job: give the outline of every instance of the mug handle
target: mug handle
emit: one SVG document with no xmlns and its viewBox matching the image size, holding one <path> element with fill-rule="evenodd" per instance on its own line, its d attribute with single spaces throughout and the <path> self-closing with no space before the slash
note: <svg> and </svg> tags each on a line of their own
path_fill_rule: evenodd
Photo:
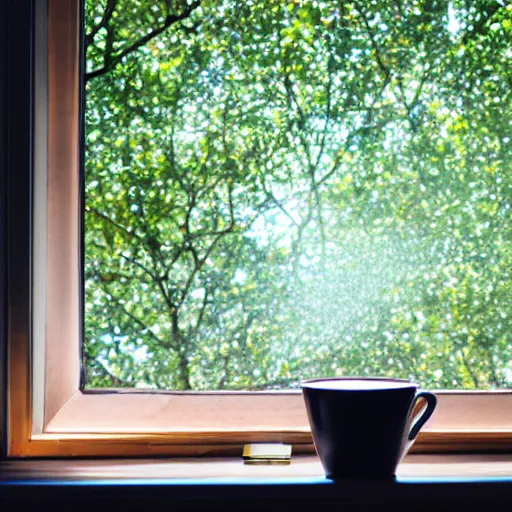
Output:
<svg viewBox="0 0 512 512">
<path fill-rule="evenodd" d="M 423 426 L 430 417 L 434 411 L 436 407 L 437 403 L 437 398 L 432 392 L 422 391 L 418 393 L 417 392 L 412 408 L 413 411 L 418 399 L 422 398 L 426 400 L 427 404 L 425 409 L 421 412 L 419 416 L 414 423 L 408 435 L 408 439 L 411 441 L 414 440 Z"/>
</svg>

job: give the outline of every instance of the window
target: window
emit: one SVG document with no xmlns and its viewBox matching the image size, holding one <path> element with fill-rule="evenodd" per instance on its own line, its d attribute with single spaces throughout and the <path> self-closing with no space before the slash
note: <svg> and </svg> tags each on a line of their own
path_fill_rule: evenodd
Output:
<svg viewBox="0 0 512 512">
<path fill-rule="evenodd" d="M 149 393 L 139 390 L 84 391 L 80 387 L 79 343 L 80 337 L 80 188 L 79 169 L 80 85 L 79 2 L 49 0 L 35 3 L 26 18 L 16 10 L 29 42 L 34 35 L 30 30 L 32 12 L 36 20 L 35 43 L 34 102 L 35 136 L 33 142 L 29 139 L 30 112 L 20 110 L 19 119 L 11 129 L 13 134 L 26 134 L 18 140 L 25 143 L 27 151 L 17 155 L 20 172 L 11 172 L 9 188 L 18 200 L 16 207 L 23 205 L 21 215 L 15 215 L 14 202 L 10 202 L 10 229 L 9 248 L 11 279 L 9 286 L 10 323 L 9 342 L 9 451 L 11 455 L 76 455 L 234 453 L 242 443 L 252 440 L 285 440 L 305 449 L 312 448 L 300 392 L 281 390 L 248 393 L 237 391 L 191 392 L 162 391 Z M 509 391 L 440 392 L 438 411 L 429 427 L 418 440 L 417 449 L 429 450 L 504 447 L 510 443 L 511 397 Z M 104 233 L 90 238 L 108 243 L 107 225 L 120 219 L 107 214 L 103 224 L 94 224 L 89 210 L 85 221 Z M 30 163 L 26 159 L 32 147 L 34 151 L 34 230 L 30 226 Z M 31 94 L 30 80 L 26 80 L 14 98 L 22 105 Z M 108 141 L 114 151 L 129 144 L 120 126 L 119 137 Z M 97 283 L 111 283 L 117 276 L 101 274 L 103 269 L 92 266 Z M 300 105 L 292 98 L 292 123 L 300 122 Z M 402 111 L 406 123 L 410 123 L 419 113 Z M 141 202 L 131 202 L 127 211 L 136 214 Z M 378 53 L 370 37 L 369 55 L 375 59 Z M 92 198 L 97 187 L 92 180 L 86 185 Z M 101 138 L 101 125 L 98 133 L 89 130 L 86 136 Z M 21 49 L 28 58 L 32 47 L 27 43 Z M 363 25 L 370 31 L 375 21 L 368 19 Z M 398 98 L 404 107 L 411 104 L 409 98 Z M 367 153 L 360 158 L 370 158 L 375 148 L 367 148 Z M 95 378 L 99 367 L 92 366 L 89 373 Z M 349 179 L 340 189 L 356 186 Z M 507 30 L 506 22 L 502 24 L 492 31 Z M 271 123 L 281 122 L 268 112 Z M 102 160 L 91 158 L 95 165 L 102 166 Z M 125 376 L 113 372 L 120 382 Z M 25 77 L 31 77 L 32 70 L 25 70 Z M 382 174 L 377 167 L 375 181 Z M 352 55 L 357 65 L 360 55 Z M 105 382 L 112 383 L 112 377 L 106 377 Z M 96 24 L 104 19 L 98 14 Z M 347 137 L 340 127 L 340 137 Z M 289 13 L 297 8 L 290 4 Z M 327 19 L 318 23 L 334 23 Z M 186 24 L 186 30 L 196 30 Z"/>
<path fill-rule="evenodd" d="M 265 0 L 243 3 L 219 1 L 209 3 L 183 2 L 140 5 L 135 2 L 86 2 L 85 187 L 85 320 L 84 355 L 88 388 L 111 387 L 187 390 L 294 389 L 304 377 L 328 375 L 385 375 L 412 378 L 435 389 L 508 389 L 512 382 L 512 336 L 510 328 L 510 210 L 508 84 L 510 10 L 470 9 L 455 1 L 397 7 L 391 3 L 276 2 Z M 489 17 L 482 27 L 468 28 L 472 20 Z"/>
</svg>

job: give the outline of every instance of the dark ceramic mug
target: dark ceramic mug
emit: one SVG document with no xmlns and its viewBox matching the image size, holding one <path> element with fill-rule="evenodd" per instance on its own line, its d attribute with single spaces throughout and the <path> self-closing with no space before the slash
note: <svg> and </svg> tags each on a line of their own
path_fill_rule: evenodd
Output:
<svg viewBox="0 0 512 512">
<path fill-rule="evenodd" d="M 315 446 L 327 476 L 331 478 L 344 477 L 393 477 L 399 462 L 412 445 L 419 431 L 432 414 L 438 401 L 433 393 L 419 390 L 418 385 L 407 380 L 386 378 L 334 378 L 332 379 L 317 379 L 305 381 L 301 385 Z M 426 406 L 420 406 L 423 398 Z"/>
</svg>

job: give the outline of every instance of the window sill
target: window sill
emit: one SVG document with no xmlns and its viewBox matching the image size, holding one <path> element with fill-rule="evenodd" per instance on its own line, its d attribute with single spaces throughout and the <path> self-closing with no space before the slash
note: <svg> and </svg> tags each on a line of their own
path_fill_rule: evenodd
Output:
<svg viewBox="0 0 512 512">
<path fill-rule="evenodd" d="M 65 504 L 71 498 L 97 503 L 114 499 L 117 503 L 140 499 L 156 504 L 167 502 L 190 504 L 197 501 L 214 500 L 217 504 L 227 502 L 234 504 L 258 503 L 266 508 L 304 500 L 319 503 L 357 504 L 358 509 L 369 510 L 382 504 L 383 500 L 393 500 L 395 510 L 402 505 L 419 510 L 430 508 L 441 500 L 445 503 L 453 503 L 459 510 L 463 504 L 468 509 L 512 500 L 512 455 L 505 454 L 481 455 L 413 455 L 407 457 L 400 466 L 397 479 L 378 481 L 361 480 L 333 482 L 324 477 L 319 461 L 315 456 L 294 456 L 289 466 L 244 466 L 241 459 L 227 458 L 193 459 L 83 460 L 12 460 L 0 462 L 0 494 L 7 502 L 18 507 L 24 501 L 39 503 L 49 501 Z"/>
<path fill-rule="evenodd" d="M 228 457 L 220 458 L 189 458 L 171 459 L 167 458 L 143 459 L 8 460 L 0 462 L 1 483 L 15 482 L 25 485 L 42 481 L 55 482 L 108 482 L 121 484 L 126 481 L 145 483 L 151 483 L 156 480 L 172 485 L 187 482 L 197 485 L 241 481 L 248 484 L 292 482 L 318 483 L 326 480 L 320 463 L 315 455 L 294 455 L 290 465 L 244 465 L 241 458 Z M 433 481 L 442 481 L 448 479 L 456 479 L 460 480 L 509 478 L 512 486 L 512 454 L 414 454 L 406 457 L 399 467 L 396 482 L 403 483 L 429 479 Z"/>
</svg>

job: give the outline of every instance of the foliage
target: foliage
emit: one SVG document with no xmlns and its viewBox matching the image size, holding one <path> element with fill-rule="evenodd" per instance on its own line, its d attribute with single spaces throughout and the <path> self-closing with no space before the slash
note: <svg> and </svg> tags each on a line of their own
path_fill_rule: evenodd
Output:
<svg viewBox="0 0 512 512">
<path fill-rule="evenodd" d="M 86 1 L 85 341 L 88 387 L 116 386 L 173 389 L 275 389 L 296 386 L 299 379 L 327 375 L 385 375 L 412 378 L 431 388 L 512 387 L 512 229 L 510 224 L 512 96 L 512 8 L 496 0 L 312 1 L 246 0 Z"/>
</svg>

